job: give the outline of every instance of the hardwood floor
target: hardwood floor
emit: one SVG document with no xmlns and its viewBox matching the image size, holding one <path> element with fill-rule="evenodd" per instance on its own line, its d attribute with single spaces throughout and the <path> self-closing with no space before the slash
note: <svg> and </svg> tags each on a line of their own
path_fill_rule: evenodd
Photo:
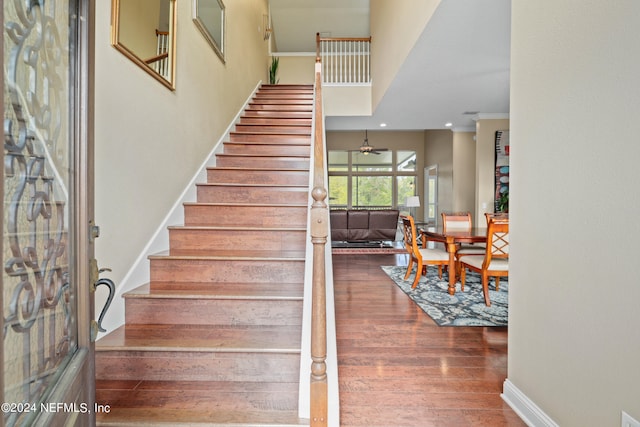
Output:
<svg viewBox="0 0 640 427">
<path fill-rule="evenodd" d="M 341 416 L 341 426 L 438 427 L 459 426 L 526 426 L 499 396 L 507 373 L 507 329 L 478 327 L 439 327 L 396 286 L 381 269 L 382 265 L 407 265 L 406 255 L 340 255 L 333 255 L 335 288 Z"/>
</svg>

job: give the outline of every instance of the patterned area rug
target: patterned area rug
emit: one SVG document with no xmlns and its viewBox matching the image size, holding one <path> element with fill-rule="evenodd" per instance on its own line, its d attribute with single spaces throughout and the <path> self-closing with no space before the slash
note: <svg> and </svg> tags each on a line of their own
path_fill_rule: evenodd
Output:
<svg viewBox="0 0 640 427">
<path fill-rule="evenodd" d="M 410 289 L 416 273 L 412 273 L 405 282 L 406 267 L 400 266 L 381 266 L 385 272 L 416 304 L 440 326 L 506 326 L 508 322 L 508 278 L 500 278 L 500 291 L 495 291 L 494 279 L 490 279 L 489 288 L 491 303 L 490 307 L 485 306 L 480 276 L 476 273 L 467 271 L 465 290 L 461 293 L 459 281 L 456 285 L 456 292 L 454 296 L 448 295 L 448 276 L 445 272 L 442 279 L 438 278 L 437 268 L 430 266 L 427 270 L 427 275 L 420 278 L 418 285 L 415 289 Z"/>
</svg>

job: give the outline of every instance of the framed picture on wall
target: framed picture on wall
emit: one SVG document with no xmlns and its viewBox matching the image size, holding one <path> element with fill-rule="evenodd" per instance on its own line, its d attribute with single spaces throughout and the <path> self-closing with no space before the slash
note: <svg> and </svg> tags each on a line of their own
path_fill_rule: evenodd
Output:
<svg viewBox="0 0 640 427">
<path fill-rule="evenodd" d="M 509 130 L 501 130 L 496 131 L 495 140 L 495 181 L 494 212 L 508 212 L 509 208 Z"/>
</svg>

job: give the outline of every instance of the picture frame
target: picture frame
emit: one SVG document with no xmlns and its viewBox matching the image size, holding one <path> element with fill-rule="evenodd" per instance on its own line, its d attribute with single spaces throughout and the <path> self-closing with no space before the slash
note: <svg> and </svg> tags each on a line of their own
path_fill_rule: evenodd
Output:
<svg viewBox="0 0 640 427">
<path fill-rule="evenodd" d="M 124 55 L 158 81 L 171 90 L 175 90 L 176 58 L 177 45 L 176 40 L 177 8 L 177 0 L 150 0 L 143 2 L 136 0 L 112 0 L 111 10 L 111 43 L 114 48 Z"/>
<path fill-rule="evenodd" d="M 193 14 L 193 20 L 197 27 L 211 46 L 223 63 L 225 62 L 225 7 L 222 0 L 193 0 L 192 12 Z"/>
</svg>

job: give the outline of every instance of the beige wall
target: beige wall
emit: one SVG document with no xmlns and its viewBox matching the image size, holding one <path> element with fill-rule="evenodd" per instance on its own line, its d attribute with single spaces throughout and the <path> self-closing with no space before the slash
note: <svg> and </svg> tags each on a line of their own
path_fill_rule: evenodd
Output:
<svg viewBox="0 0 640 427">
<path fill-rule="evenodd" d="M 640 198 L 638 194 L 640 147 L 640 101 L 638 40 L 640 36 L 640 2 L 635 0 L 591 1 L 587 5 L 570 0 L 542 0 L 535 2 L 518 1 L 512 3 L 511 90 L 511 190 L 510 203 L 511 239 L 508 380 L 560 426 L 620 426 L 622 409 L 640 421 L 640 317 L 639 313 L 640 289 L 635 252 L 640 238 Z"/>
<path fill-rule="evenodd" d="M 476 216 L 474 224 L 486 224 L 484 212 L 494 212 L 495 184 L 495 132 L 498 130 L 508 130 L 510 125 L 509 119 L 501 118 L 492 118 L 492 116 L 480 115 L 476 122 L 476 173 L 475 186 Z"/>
<path fill-rule="evenodd" d="M 329 85 L 323 85 L 323 103 L 324 111 L 327 116 L 368 116 L 372 115 L 371 104 L 371 99 L 372 87 L 369 85 L 351 86 Z"/>
<path fill-rule="evenodd" d="M 113 270 L 109 275 L 118 286 L 184 189 L 260 80 L 267 80 L 267 44 L 257 30 L 267 9 L 266 0 L 237 0 L 226 3 L 226 64 L 222 63 L 192 21 L 190 1 L 177 1 L 177 56 L 176 91 L 170 91 L 117 51 L 110 44 L 110 1 L 96 1 L 96 17 L 95 166 L 96 223 L 101 227 L 101 235 L 96 244 L 96 256 L 101 267 L 109 267 Z"/>
<path fill-rule="evenodd" d="M 453 210 L 453 133 L 449 130 L 430 130 L 424 132 L 425 144 L 425 151 L 424 162 L 425 166 L 438 165 L 438 210 L 436 216 L 439 224 L 441 212 L 449 212 Z"/>
<path fill-rule="evenodd" d="M 439 4 L 441 0 L 405 1 L 370 0 L 370 24 L 372 40 L 371 47 L 373 91 L 372 98 L 374 110 L 389 86 L 435 10 Z"/>
<path fill-rule="evenodd" d="M 453 162 L 453 191 L 452 210 L 455 212 L 471 212 L 473 218 L 475 218 L 475 187 L 476 153 L 475 132 L 453 132 L 452 150 Z"/>
<path fill-rule="evenodd" d="M 297 54 L 289 55 L 275 53 L 272 55 L 279 58 L 279 65 L 277 74 L 277 78 L 280 84 L 314 84 L 315 66 L 315 53 L 312 55 Z"/>
</svg>

